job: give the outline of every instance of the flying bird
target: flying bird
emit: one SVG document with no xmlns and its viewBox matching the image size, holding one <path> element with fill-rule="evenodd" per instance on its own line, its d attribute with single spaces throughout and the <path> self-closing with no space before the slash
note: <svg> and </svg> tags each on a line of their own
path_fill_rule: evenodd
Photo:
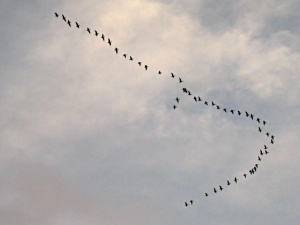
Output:
<svg viewBox="0 0 300 225">
<path fill-rule="evenodd" d="M 192 95 L 190 91 L 188 91 L 188 95 Z"/>
<path fill-rule="evenodd" d="M 234 110 L 229 111 L 233 114 L 234 114 Z"/>
<path fill-rule="evenodd" d="M 133 59 L 131 55 L 129 59 L 129 60 L 133 61 Z"/>
<path fill-rule="evenodd" d="M 59 16 L 56 12 L 54 13 L 56 17 L 60 17 Z"/>
<path fill-rule="evenodd" d="M 190 200 L 191 206 L 193 204 L 193 200 Z"/>
<path fill-rule="evenodd" d="M 247 117 L 249 117 L 249 114 L 246 110 L 245 112 Z"/>
<path fill-rule="evenodd" d="M 258 165 L 260 164 L 255 164 L 255 167 L 258 168 Z"/>
<path fill-rule="evenodd" d="M 184 90 L 182 91 L 187 93 L 187 89 L 185 88 L 181 89 Z"/>
<path fill-rule="evenodd" d="M 262 131 L 260 127 L 258 127 L 260 133 Z"/>
<path fill-rule="evenodd" d="M 145 70 L 147 70 L 149 66 L 145 65 Z"/>
<path fill-rule="evenodd" d="M 66 19 L 64 15 L 62 13 L 62 18 L 66 23 Z"/>
<path fill-rule="evenodd" d="M 239 117 L 241 114 L 241 112 L 239 110 L 238 113 Z"/>
<path fill-rule="evenodd" d="M 71 27 L 71 21 L 69 19 L 67 22 L 70 27 Z"/>
<path fill-rule="evenodd" d="M 195 102 L 197 102 L 197 97 L 195 95 L 194 98 Z"/>
<path fill-rule="evenodd" d="M 111 47 L 111 41 L 108 37 L 108 43 Z"/>
<path fill-rule="evenodd" d="M 175 100 L 177 101 L 178 104 L 180 99 L 179 100 L 178 96 Z"/>
<path fill-rule="evenodd" d="M 221 109 L 220 108 L 217 104 L 216 108 L 217 106 L 217 109 Z"/>
<path fill-rule="evenodd" d="M 219 187 L 221 191 L 225 188 L 222 188 L 222 186 L 219 186 Z"/>
<path fill-rule="evenodd" d="M 257 122 L 260 123 L 260 119 L 258 118 L 257 117 Z"/>
<path fill-rule="evenodd" d="M 265 154 L 268 154 L 269 153 L 266 149 L 265 152 Z"/>
<path fill-rule="evenodd" d="M 257 168 L 255 167 L 253 169 L 256 173 Z"/>
<path fill-rule="evenodd" d="M 188 205 L 188 203 L 186 201 L 185 204 L 186 208 Z"/>
<path fill-rule="evenodd" d="M 215 104 L 212 100 L 212 106 L 216 105 Z"/>
<path fill-rule="evenodd" d="M 161 74 L 161 71 L 158 71 L 158 74 Z"/>
<path fill-rule="evenodd" d="M 143 62 L 138 62 L 138 65 L 141 66 L 141 63 Z"/>
<path fill-rule="evenodd" d="M 261 151 L 260 149 L 260 154 L 263 155 L 262 149 Z"/>
<path fill-rule="evenodd" d="M 264 126 L 267 122 L 265 121 L 263 121 Z"/>
<path fill-rule="evenodd" d="M 201 96 L 198 96 L 198 101 L 202 101 L 203 100 L 199 97 Z"/>
<path fill-rule="evenodd" d="M 275 136 L 271 135 L 271 137 L 273 140 Z"/>
<path fill-rule="evenodd" d="M 104 41 L 105 41 L 105 37 L 103 33 L 101 37 L 103 40 Z"/>
<path fill-rule="evenodd" d="M 87 30 L 90 34 L 90 28 L 87 28 Z"/>
<path fill-rule="evenodd" d="M 95 36 L 98 36 L 99 34 L 96 29 L 95 31 Z"/>
<path fill-rule="evenodd" d="M 123 55 L 125 59 L 127 55 L 125 54 L 123 54 Z"/>
<path fill-rule="evenodd" d="M 261 161 L 261 159 L 258 155 L 258 160 Z"/>
<path fill-rule="evenodd" d="M 274 144 L 274 142 L 272 138 L 271 140 L 271 144 Z"/>
<path fill-rule="evenodd" d="M 208 193 L 205 193 L 206 198 L 208 195 Z"/>
<path fill-rule="evenodd" d="M 77 23 L 79 22 L 75 22 L 77 28 L 78 28 L 81 26 Z"/>
<path fill-rule="evenodd" d="M 179 83 L 180 83 L 184 82 L 180 79 L 182 78 L 179 78 Z"/>
<path fill-rule="evenodd" d="M 254 115 L 252 113 L 250 116 L 252 120 L 254 119 Z"/>
<path fill-rule="evenodd" d="M 227 109 L 225 108 L 222 110 L 225 111 L 227 114 Z"/>
<path fill-rule="evenodd" d="M 214 193 L 217 193 L 217 191 L 214 187 Z"/>
<path fill-rule="evenodd" d="M 249 170 L 250 175 L 254 174 L 253 173 L 253 170 Z"/>
<path fill-rule="evenodd" d="M 206 100 L 204 104 L 207 105 L 208 105 L 208 102 Z"/>
<path fill-rule="evenodd" d="M 176 107 L 176 106 L 174 105 L 173 107 L 175 111 Z"/>
<path fill-rule="evenodd" d="M 174 78 L 175 77 L 173 73 L 171 73 L 171 77 Z"/>
<path fill-rule="evenodd" d="M 237 183 L 237 180 L 239 180 L 235 177 L 234 181 Z"/>
<path fill-rule="evenodd" d="M 118 48 L 115 48 L 116 54 L 118 54 Z"/>
<path fill-rule="evenodd" d="M 227 185 L 229 186 L 231 184 L 227 179 Z"/>
<path fill-rule="evenodd" d="M 268 132 L 266 133 L 267 137 L 269 137 L 269 133 Z"/>
<path fill-rule="evenodd" d="M 264 149 L 267 149 L 268 148 L 265 144 L 264 147 Z"/>
<path fill-rule="evenodd" d="M 246 178 L 247 174 L 242 175 Z"/>
</svg>

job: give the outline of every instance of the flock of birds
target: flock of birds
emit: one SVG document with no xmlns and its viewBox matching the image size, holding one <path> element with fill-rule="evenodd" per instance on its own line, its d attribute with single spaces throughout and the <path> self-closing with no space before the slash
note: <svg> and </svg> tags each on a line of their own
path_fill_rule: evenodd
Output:
<svg viewBox="0 0 300 225">
<path fill-rule="evenodd" d="M 255 121 L 254 117 L 255 117 L 252 113 L 246 112 L 248 111 L 243 112 L 239 110 L 229 109 L 220 107 L 220 106 L 212 101 L 210 102 L 204 100 L 199 96 L 192 95 L 191 91 L 186 88 L 182 88 L 183 92 L 192 97 L 193 100 L 197 103 L 203 102 L 206 107 L 210 105 L 214 107 L 218 110 L 223 110 L 223 112 L 228 113 L 232 115 L 236 115 L 241 116 L 243 113 L 247 117 L 256 122 L 265 126 L 267 122 L 257 117 Z M 257 172 L 259 164 L 257 162 L 249 171 L 249 173 L 245 172 L 242 176 L 246 179 L 248 174 L 253 175 Z M 262 151 L 261 148 L 258 155 L 258 161 L 261 161 L 263 155 L 267 155 L 269 153 L 268 148 L 265 144 Z M 104 34 L 102 34 L 101 37 L 103 41 L 107 40 L 107 42 L 111 47 L 112 43 L 111 38 L 106 38 Z M 270 143 L 274 145 L 274 140 L 275 136 L 270 134 L 268 131 L 265 136 L 270 137 Z M 62 13 L 62 19 L 67 23 L 69 27 L 73 27 L 71 21 L 66 19 L 66 18 Z M 186 208 L 189 204 L 193 205 L 194 200 L 190 200 L 189 203 L 185 202 Z M 76 21 L 75 24 L 76 28 L 80 29 L 80 24 Z M 98 37 L 99 33 L 97 30 L 94 30 L 94 35 Z M 183 84 L 183 80 L 178 76 L 178 82 Z M 237 184 L 239 179 L 236 177 L 232 180 Z M 127 58 L 131 61 L 135 60 L 131 55 Z M 88 26 L 86 30 L 91 35 L 91 30 Z M 119 50 L 116 46 L 114 50 L 119 55 Z M 225 185 L 230 186 L 231 184 L 228 179 Z M 175 100 L 177 104 L 181 101 L 178 97 Z M 220 184 L 218 190 L 221 191 L 224 189 Z M 147 72 L 149 66 L 145 64 L 144 67 Z M 216 193 L 218 192 L 217 188 L 213 188 L 213 192 Z M 178 106 L 174 103 L 173 107 L 174 111 Z M 258 130 L 262 134 L 262 129 L 259 125 Z M 55 12 L 55 16 L 59 19 L 59 14 Z M 127 54 L 124 52 L 123 56 L 126 60 Z M 171 78 L 175 78 L 175 76 L 171 71 Z M 209 193 L 205 192 L 204 196 L 208 197 Z M 142 66 L 142 62 L 136 63 L 140 66 Z M 163 73 L 159 70 L 158 73 L 160 75 Z"/>
</svg>

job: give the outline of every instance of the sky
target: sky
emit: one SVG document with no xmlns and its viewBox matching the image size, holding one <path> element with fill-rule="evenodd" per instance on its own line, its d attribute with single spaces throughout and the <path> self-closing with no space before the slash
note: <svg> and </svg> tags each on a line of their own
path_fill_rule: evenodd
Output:
<svg viewBox="0 0 300 225">
<path fill-rule="evenodd" d="M 299 161 L 300 107 L 300 2 L 296 0 L 237 1 L 205 0 L 180 1 L 176 0 L 108 0 L 16 1 L 1 0 L 0 5 L 0 42 L 0 225 L 84 225 L 129 225 L 229 224 L 247 225 L 254 224 L 276 225 L 300 223 L 300 165 Z M 257 171 L 252 176 L 248 172 L 258 163 Z M 266 144 L 269 154 L 259 155 Z M 71 23 L 71 28 L 62 18 L 62 13 Z M 245 111 L 254 115 L 254 121 L 245 115 Z M 192 95 L 185 94 L 181 88 L 187 88 Z M 267 133 L 275 136 L 273 145 Z M 202 101 L 194 101 L 193 96 L 201 97 Z M 112 41 L 111 47 L 107 42 L 108 38 Z M 238 117 L 237 109 L 243 113 Z M 94 29 L 101 35 L 95 36 Z M 91 28 L 91 35 L 85 30 Z M 60 14 L 57 19 L 53 12 Z M 105 42 L 100 38 L 105 34 Z M 212 101 L 222 109 L 212 105 Z M 75 22 L 81 25 L 76 29 Z M 146 71 L 144 65 L 150 66 Z"/>
</svg>

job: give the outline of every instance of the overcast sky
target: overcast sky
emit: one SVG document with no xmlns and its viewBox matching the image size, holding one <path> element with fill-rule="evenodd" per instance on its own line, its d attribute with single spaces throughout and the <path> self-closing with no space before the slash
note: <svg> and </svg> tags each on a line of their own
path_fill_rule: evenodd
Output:
<svg viewBox="0 0 300 225">
<path fill-rule="evenodd" d="M 133 225 L 231 224 L 298 225 L 300 220 L 300 155 L 299 151 L 300 117 L 300 2 L 296 0 L 235 1 L 221 0 L 193 0 L 189 1 L 169 0 L 90 0 L 64 1 L 2 0 L 0 4 L 0 170 L 0 225 Z M 258 157 L 266 144 L 269 154 Z M 257 162 L 259 165 L 254 175 L 248 174 Z M 276 137 L 272 145 L 266 131 Z M 63 20 L 61 14 L 71 21 L 71 28 Z M 254 121 L 245 115 L 245 111 L 254 114 Z M 195 102 L 193 96 L 200 96 L 204 101 Z M 193 95 L 183 93 L 182 88 L 187 88 Z M 267 121 L 266 125 L 257 122 L 256 118 Z M 107 37 L 112 41 L 111 47 L 107 42 Z M 95 37 L 94 29 L 101 34 Z M 76 29 L 75 20 L 81 25 Z M 150 65 L 147 72 L 144 64 Z M 212 101 L 221 107 L 212 106 Z M 85 30 L 91 28 L 91 35 Z M 243 113 L 237 116 L 237 109 Z M 57 19 L 53 12 L 60 14 Z M 219 191 L 220 184 L 225 190 Z M 100 38 L 105 34 L 105 42 Z M 117 47 L 120 53 L 113 51 Z M 184 202 L 190 203 L 186 208 Z"/>
</svg>

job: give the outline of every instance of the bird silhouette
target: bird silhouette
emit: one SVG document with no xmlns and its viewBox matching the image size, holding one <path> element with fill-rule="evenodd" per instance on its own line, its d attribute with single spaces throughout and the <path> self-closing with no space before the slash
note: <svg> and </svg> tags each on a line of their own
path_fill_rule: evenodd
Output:
<svg viewBox="0 0 300 225">
<path fill-rule="evenodd" d="M 195 95 L 194 98 L 195 102 L 197 102 L 197 97 Z"/>
<path fill-rule="evenodd" d="M 127 55 L 125 54 L 123 54 L 123 55 L 125 59 Z"/>
<path fill-rule="evenodd" d="M 69 19 L 67 22 L 69 26 L 70 28 L 71 26 L 71 21 Z"/>
<path fill-rule="evenodd" d="M 198 96 L 198 101 L 202 101 L 202 100 L 200 96 Z"/>
<path fill-rule="evenodd" d="M 234 181 L 237 183 L 237 180 L 239 180 L 235 177 Z"/>
<path fill-rule="evenodd" d="M 87 28 L 87 30 L 89 33 L 90 35 L 90 28 Z"/>
<path fill-rule="evenodd" d="M 223 189 L 225 189 L 221 187 L 223 186 L 219 186 L 221 192 Z"/>
<path fill-rule="evenodd" d="M 239 117 L 241 114 L 241 112 L 239 110 L 238 113 Z"/>
<path fill-rule="evenodd" d="M 271 134 L 271 139 L 274 139 L 276 137 L 272 135 Z"/>
<path fill-rule="evenodd" d="M 249 114 L 246 110 L 245 112 L 247 117 L 249 117 Z"/>
<path fill-rule="evenodd" d="M 267 122 L 265 121 L 263 121 L 264 126 Z"/>
<path fill-rule="evenodd" d="M 208 105 L 208 102 L 206 100 L 204 104 L 207 105 Z"/>
<path fill-rule="evenodd" d="M 158 74 L 161 74 L 161 71 L 158 71 Z"/>
<path fill-rule="evenodd" d="M 133 59 L 131 55 L 129 59 L 129 60 L 133 61 Z"/>
<path fill-rule="evenodd" d="M 217 191 L 214 187 L 214 193 L 217 193 Z"/>
<path fill-rule="evenodd" d="M 227 179 L 227 185 L 229 186 L 231 184 Z"/>
<path fill-rule="evenodd" d="M 255 167 L 253 169 L 256 173 L 257 168 Z"/>
<path fill-rule="evenodd" d="M 179 100 L 178 96 L 175 100 L 177 101 L 178 104 L 180 99 Z"/>
<path fill-rule="evenodd" d="M 260 149 L 260 154 L 263 155 L 262 149 L 261 151 Z"/>
<path fill-rule="evenodd" d="M 188 95 L 192 95 L 190 91 L 188 91 Z"/>
<path fill-rule="evenodd" d="M 149 66 L 145 65 L 145 70 L 147 70 Z"/>
<path fill-rule="evenodd" d="M 247 174 L 242 175 L 246 178 Z"/>
<path fill-rule="evenodd" d="M 229 111 L 233 114 L 234 114 L 234 110 Z"/>
<path fill-rule="evenodd" d="M 225 108 L 222 110 L 227 113 L 227 109 Z"/>
<path fill-rule="evenodd" d="M 249 170 L 250 175 L 254 174 L 253 173 L 253 170 Z"/>
<path fill-rule="evenodd" d="M 174 78 L 176 76 L 172 73 L 171 72 L 171 77 Z"/>
<path fill-rule="evenodd" d="M 99 32 L 98 34 L 97 30 L 95 30 L 95 36 L 98 36 Z"/>
<path fill-rule="evenodd" d="M 255 164 L 255 167 L 258 168 L 258 165 L 260 164 Z"/>
<path fill-rule="evenodd" d="M 175 111 L 176 107 L 176 106 L 174 105 L 173 107 Z"/>
<path fill-rule="evenodd" d="M 254 119 L 254 115 L 252 113 L 250 116 L 252 120 Z"/>
<path fill-rule="evenodd" d="M 116 54 L 118 54 L 118 48 L 115 48 Z"/>
<path fill-rule="evenodd" d="M 266 149 L 265 152 L 265 154 L 268 154 L 269 153 Z"/>
<path fill-rule="evenodd" d="M 179 78 L 179 83 L 182 83 L 183 82 L 181 78 Z"/>
<path fill-rule="evenodd" d="M 265 144 L 264 147 L 264 149 L 267 149 L 268 148 Z"/>
<path fill-rule="evenodd" d="M 141 66 L 141 63 L 143 62 L 138 62 L 138 65 Z"/>
<path fill-rule="evenodd" d="M 221 109 L 220 108 L 217 104 L 216 108 L 217 106 L 217 109 Z"/>
<path fill-rule="evenodd" d="M 185 204 L 186 208 L 188 205 L 188 203 L 186 201 Z"/>
<path fill-rule="evenodd" d="M 208 195 L 208 193 L 205 193 L 206 198 Z"/>
<path fill-rule="evenodd" d="M 270 134 L 267 132 L 266 134 L 268 138 Z"/>
<path fill-rule="evenodd" d="M 193 204 L 193 200 L 190 200 L 191 206 Z"/>
<path fill-rule="evenodd" d="M 183 90 L 183 92 L 187 93 L 187 89 L 185 88 L 181 89 Z"/>
<path fill-rule="evenodd" d="M 212 100 L 212 106 L 216 105 L 215 104 Z"/>
<path fill-rule="evenodd" d="M 258 127 L 260 133 L 262 131 L 260 127 Z"/>
<path fill-rule="evenodd" d="M 103 33 L 101 37 L 103 40 L 104 41 L 105 41 L 105 37 Z"/>
<path fill-rule="evenodd" d="M 80 24 L 79 26 L 78 22 L 75 22 L 77 28 L 80 28 Z"/>
<path fill-rule="evenodd" d="M 258 160 L 261 161 L 261 159 L 258 155 Z"/>
<path fill-rule="evenodd" d="M 274 144 L 274 142 L 272 138 L 271 140 L 271 144 Z"/>
<path fill-rule="evenodd" d="M 54 13 L 56 17 L 60 17 L 59 16 L 56 12 Z"/>
<path fill-rule="evenodd" d="M 108 43 L 111 47 L 111 41 L 108 37 Z"/>
<path fill-rule="evenodd" d="M 257 117 L 257 122 L 260 123 L 260 119 L 258 118 Z"/>
<path fill-rule="evenodd" d="M 62 18 L 66 23 L 66 18 L 62 13 Z"/>
</svg>

